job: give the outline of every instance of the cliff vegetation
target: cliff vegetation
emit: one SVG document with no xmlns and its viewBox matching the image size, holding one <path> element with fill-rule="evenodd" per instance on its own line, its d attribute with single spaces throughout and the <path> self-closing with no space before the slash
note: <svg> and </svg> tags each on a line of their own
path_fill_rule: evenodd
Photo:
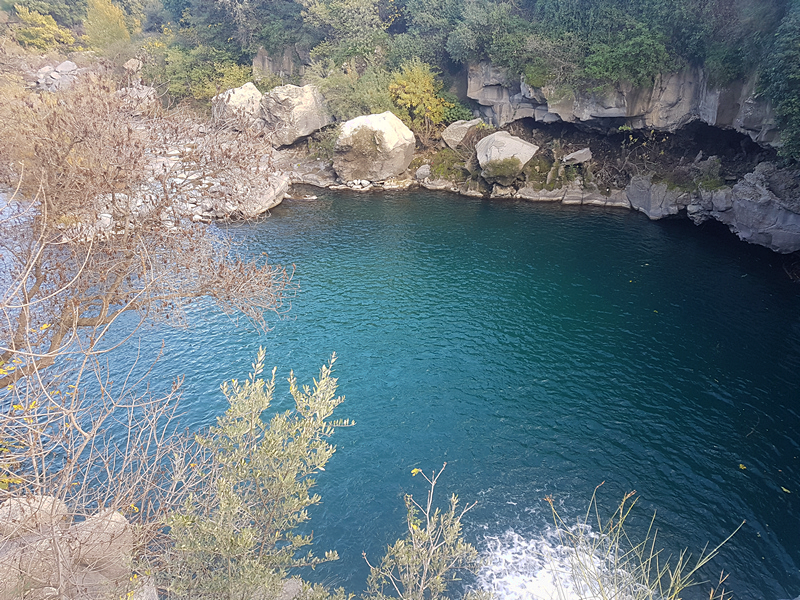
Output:
<svg viewBox="0 0 800 600">
<path fill-rule="evenodd" d="M 468 115 L 469 110 L 447 91 L 457 92 L 456 77 L 467 63 L 485 60 L 522 76 L 530 86 L 568 90 L 599 90 L 617 85 L 648 86 L 661 73 L 702 66 L 711 85 L 722 86 L 758 73 L 761 93 L 771 99 L 783 132 L 783 153 L 787 158 L 800 159 L 800 77 L 797 72 L 800 4 L 795 0 L 675 0 L 526 0 L 519 2 L 496 0 L 149 0 L 65 2 L 61 0 L 4 0 L 12 22 L 10 33 L 19 43 L 33 49 L 93 49 L 121 62 L 133 55 L 144 61 L 146 78 L 161 83 L 173 99 L 204 103 L 219 90 L 231 88 L 253 79 L 263 91 L 281 83 L 316 82 L 325 92 L 338 119 L 390 109 L 426 138 L 439 126 Z M 252 71 L 254 55 L 262 55 L 269 69 Z"/>
</svg>

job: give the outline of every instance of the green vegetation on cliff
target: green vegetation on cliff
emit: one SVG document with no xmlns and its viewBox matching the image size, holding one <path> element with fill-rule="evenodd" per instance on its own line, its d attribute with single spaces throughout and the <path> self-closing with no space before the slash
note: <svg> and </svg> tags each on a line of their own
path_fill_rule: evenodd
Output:
<svg viewBox="0 0 800 600">
<path fill-rule="evenodd" d="M 149 61 L 149 76 L 168 82 L 171 95 L 206 100 L 212 91 L 254 76 L 249 71 L 253 56 L 262 48 L 278 66 L 266 85 L 314 81 L 335 98 L 337 117 L 343 118 L 362 111 L 390 108 L 422 130 L 431 124 L 394 94 L 393 103 L 387 86 L 411 63 L 441 74 L 435 105 L 454 104 L 442 90 L 456 91 L 452 79 L 467 62 L 488 60 L 514 74 L 521 74 L 530 85 L 589 90 L 624 84 L 648 86 L 664 71 L 703 66 L 712 85 L 724 85 L 758 72 L 762 90 L 773 102 L 785 133 L 784 155 L 800 158 L 800 103 L 797 79 L 800 27 L 796 0 L 523 0 L 177 0 L 124 0 L 112 5 L 125 13 L 126 30 L 136 37 L 132 51 Z M 98 1 L 65 3 L 61 0 L 20 0 L 19 17 L 27 10 L 53 18 L 58 26 L 71 28 L 74 38 L 91 41 Z M 39 48 L 65 41 L 24 41 L 26 33 L 17 33 L 21 42 Z M 107 15 L 112 3 L 102 0 Z M 54 40 L 48 32 L 43 39 Z"/>
</svg>

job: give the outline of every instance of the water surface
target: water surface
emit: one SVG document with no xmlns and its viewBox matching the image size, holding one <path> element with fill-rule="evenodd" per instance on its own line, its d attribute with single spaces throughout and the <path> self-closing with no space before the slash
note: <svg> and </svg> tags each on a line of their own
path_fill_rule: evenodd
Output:
<svg viewBox="0 0 800 600">
<path fill-rule="evenodd" d="M 581 514 L 598 483 L 601 508 L 610 509 L 631 489 L 640 498 L 633 529 L 645 528 L 654 510 L 661 543 L 672 553 L 687 545 L 693 552 L 722 540 L 744 520 L 748 521 L 706 574 L 713 579 L 721 568 L 731 573 L 726 586 L 740 598 L 795 598 L 800 592 L 800 294 L 780 268 L 782 257 L 744 244 L 717 227 L 695 227 L 687 222 L 651 222 L 639 214 L 625 211 L 484 200 L 419 192 L 376 195 L 321 194 L 318 201 L 286 201 L 260 222 L 228 228 L 251 253 L 268 253 L 271 261 L 295 266 L 299 292 L 287 314 L 264 336 L 245 323 L 236 324 L 209 305 L 194 311 L 190 330 L 145 329 L 144 347 L 166 346 L 158 374 L 165 381 L 186 374 L 185 423 L 205 427 L 226 407 L 217 387 L 223 379 L 245 376 L 259 344 L 267 348 L 267 363 L 308 382 L 334 351 L 341 392 L 348 398 L 337 414 L 358 424 L 335 434 L 337 452 L 318 481 L 323 503 L 311 511 L 316 553 L 336 548 L 342 558 L 310 576 L 357 593 L 368 575 L 362 551 L 374 562 L 403 531 L 403 493 L 425 494 L 424 481 L 410 476 L 414 467 L 430 471 L 447 462 L 439 497 L 443 502 L 451 492 L 477 505 L 465 518 L 466 537 L 486 554 L 517 556 L 515 563 L 490 577 L 513 583 L 533 579 L 534 565 L 525 561 L 525 545 L 546 543 L 551 510 L 542 498 L 551 496 L 567 520 Z M 514 585 L 506 585 L 506 598 L 514 597 Z"/>
</svg>

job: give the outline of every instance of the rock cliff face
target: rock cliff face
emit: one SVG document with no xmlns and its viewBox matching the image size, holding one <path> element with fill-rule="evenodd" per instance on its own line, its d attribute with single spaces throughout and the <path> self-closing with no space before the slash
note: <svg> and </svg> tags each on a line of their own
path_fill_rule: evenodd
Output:
<svg viewBox="0 0 800 600">
<path fill-rule="evenodd" d="M 651 89 L 622 86 L 600 92 L 570 93 L 565 95 L 552 88 L 533 88 L 508 76 L 505 70 L 485 62 L 468 66 L 467 96 L 479 103 L 481 115 L 499 127 L 526 116 L 545 123 L 562 121 L 581 124 L 604 132 L 624 124 L 637 128 L 675 131 L 693 121 L 701 121 L 716 127 L 735 130 L 746 135 L 759 144 L 773 145 L 780 141 L 773 110 L 767 101 L 757 95 L 755 76 L 720 89 L 711 86 L 704 71 L 698 68 L 667 74 L 657 79 Z"/>
<path fill-rule="evenodd" d="M 669 189 L 665 183 L 652 183 L 649 177 L 634 177 L 625 190 L 631 207 L 645 213 L 650 219 L 658 219 L 677 214 L 683 210 L 696 225 L 712 218 L 724 224 L 742 240 L 767 247 L 779 253 L 790 253 L 800 250 L 800 172 L 779 169 L 771 163 L 761 163 L 741 180 L 731 187 L 687 193 Z"/>
</svg>

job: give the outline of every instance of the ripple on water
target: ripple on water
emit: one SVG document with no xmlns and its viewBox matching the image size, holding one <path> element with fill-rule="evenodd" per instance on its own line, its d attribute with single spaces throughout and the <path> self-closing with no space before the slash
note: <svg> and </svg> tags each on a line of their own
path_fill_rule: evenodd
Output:
<svg viewBox="0 0 800 600">
<path fill-rule="evenodd" d="M 358 424 L 335 435 L 338 451 L 318 481 L 323 503 L 311 511 L 316 553 L 335 547 L 343 559 L 311 575 L 358 592 L 368 575 L 361 551 L 374 560 L 403 532 L 403 493 L 425 494 L 422 484 L 409 476 L 414 466 L 429 470 L 448 461 L 440 492 L 480 502 L 467 518 L 466 534 L 500 565 L 479 580 L 511 599 L 547 584 L 549 573 L 534 557 L 565 558 L 550 536 L 541 498 L 554 495 L 569 519 L 581 513 L 599 482 L 601 508 L 612 509 L 625 492 L 636 489 L 641 498 L 639 530 L 645 530 L 655 509 L 662 543 L 673 553 L 686 545 L 696 550 L 724 539 L 745 518 L 748 522 L 712 566 L 731 571 L 730 586 L 738 597 L 771 600 L 800 594 L 800 423 L 797 392 L 800 387 L 800 301 L 771 253 L 735 242 L 730 235 L 684 223 L 653 223 L 634 213 L 470 199 L 423 193 L 377 196 L 321 195 L 319 202 L 285 202 L 265 221 L 228 228 L 250 253 L 268 253 L 272 262 L 295 265 L 300 291 L 289 314 L 263 337 L 245 325 L 237 328 L 210 306 L 194 312 L 192 330 L 145 332 L 144 345 L 167 345 L 159 375 L 166 381 L 182 373 L 187 375 L 186 420 L 192 426 L 209 423 L 224 407 L 217 390 L 220 381 L 245 374 L 259 344 L 267 346 L 267 362 L 308 382 L 334 350 L 340 356 L 336 371 L 347 400 L 338 414 Z"/>
</svg>

